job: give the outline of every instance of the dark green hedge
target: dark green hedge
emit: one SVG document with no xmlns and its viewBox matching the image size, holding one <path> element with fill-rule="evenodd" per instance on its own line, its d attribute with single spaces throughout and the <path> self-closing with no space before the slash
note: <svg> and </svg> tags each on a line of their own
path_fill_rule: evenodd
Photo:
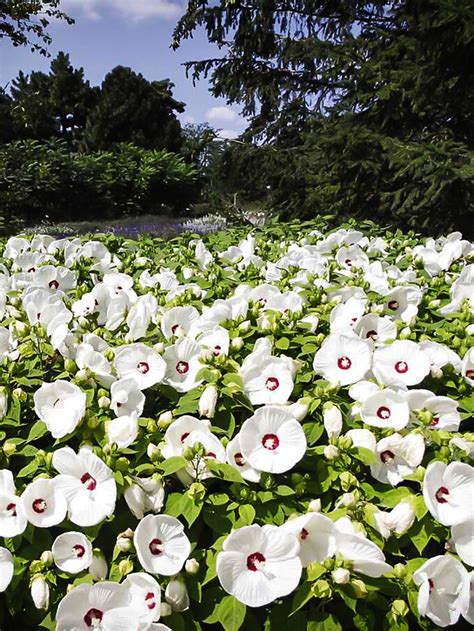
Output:
<svg viewBox="0 0 474 631">
<path fill-rule="evenodd" d="M 31 225 L 47 218 L 51 221 L 71 221 L 104 218 L 108 219 L 144 213 L 158 214 L 162 212 L 185 213 L 188 206 L 198 195 L 200 184 L 197 171 L 177 154 L 159 150 L 148 150 L 129 144 L 118 144 L 114 150 L 83 154 L 73 153 L 65 141 L 53 140 L 45 143 L 27 140 L 13 142 L 0 147 L 0 212 L 6 224 L 19 220 Z"/>
</svg>

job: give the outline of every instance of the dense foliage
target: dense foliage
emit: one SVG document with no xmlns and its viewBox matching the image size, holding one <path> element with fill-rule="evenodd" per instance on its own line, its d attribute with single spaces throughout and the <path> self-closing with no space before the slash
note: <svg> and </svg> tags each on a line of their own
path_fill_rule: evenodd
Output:
<svg viewBox="0 0 474 631">
<path fill-rule="evenodd" d="M 104 219 L 140 213 L 162 213 L 170 209 L 174 212 L 183 213 L 195 197 L 198 186 L 198 175 L 195 168 L 178 155 L 167 151 L 147 150 L 128 144 L 117 144 L 113 150 L 82 154 L 72 152 L 68 144 L 59 140 L 43 143 L 27 140 L 14 142 L 0 147 L 0 213 L 5 217 L 5 223 L 11 225 L 18 221 L 34 224 L 46 218 L 52 221 L 65 220 L 74 221 L 100 217 Z"/>
<path fill-rule="evenodd" d="M 333 230 L 322 220 L 308 224 L 280 224 L 250 233 L 242 228 L 201 238 L 191 234 L 170 240 L 142 238 L 136 242 L 109 235 L 94 239 L 11 238 L 4 244 L 0 267 L 0 565 L 0 627 L 8 629 L 89 629 L 98 626 L 106 631 L 183 631 L 205 629 L 279 630 L 289 623 L 295 631 L 338 630 L 428 630 L 452 624 L 467 630 L 474 621 L 473 589 L 474 453 L 473 244 L 454 233 L 437 240 L 384 230 L 369 222 Z"/>
<path fill-rule="evenodd" d="M 230 146 L 221 177 L 223 190 L 230 188 L 226 176 L 230 169 L 234 176 L 232 193 L 245 193 L 248 199 L 259 199 L 289 216 L 310 216 L 330 208 L 350 216 L 373 217 L 407 227 L 449 229 L 456 226 L 464 230 L 472 225 L 474 127 L 471 114 L 474 102 L 474 82 L 471 70 L 474 58 L 474 4 L 469 0 L 400 0 L 372 2 L 309 0 L 263 0 L 208 3 L 204 0 L 190 0 L 187 11 L 175 30 L 175 46 L 202 26 L 209 40 L 220 48 L 219 56 L 186 64 L 193 77 L 209 76 L 213 93 L 243 105 L 244 113 L 253 117 L 246 138 L 258 137 L 260 143 Z M 268 196 L 262 188 L 271 183 L 274 193 Z M 249 177 L 257 183 L 249 191 Z"/>
<path fill-rule="evenodd" d="M 29 46 L 32 51 L 37 51 L 44 55 L 48 55 L 47 47 L 52 42 L 47 30 L 51 20 L 64 20 L 71 25 L 74 21 L 60 10 L 60 0 L 0 0 L 0 39 L 8 39 L 15 46 Z"/>
</svg>

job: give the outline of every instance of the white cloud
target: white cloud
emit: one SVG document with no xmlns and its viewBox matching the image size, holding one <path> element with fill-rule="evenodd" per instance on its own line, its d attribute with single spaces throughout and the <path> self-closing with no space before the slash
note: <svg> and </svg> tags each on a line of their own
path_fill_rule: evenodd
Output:
<svg viewBox="0 0 474 631">
<path fill-rule="evenodd" d="M 219 125 L 220 124 L 227 124 L 237 122 L 240 118 L 238 113 L 233 110 L 229 107 L 223 106 L 216 106 L 209 109 L 206 113 L 207 120 L 212 123 Z"/>
<path fill-rule="evenodd" d="M 109 12 L 124 19 L 136 22 L 148 19 L 157 18 L 173 19 L 180 15 L 183 10 L 181 6 L 173 0 L 62 0 L 61 7 L 67 14 L 69 12 L 72 17 L 83 17 L 90 20 L 96 21 L 102 18 L 105 12 Z"/>
<path fill-rule="evenodd" d="M 230 129 L 220 129 L 218 133 L 218 137 L 221 139 L 233 139 L 237 138 L 239 134 L 235 131 Z"/>
</svg>

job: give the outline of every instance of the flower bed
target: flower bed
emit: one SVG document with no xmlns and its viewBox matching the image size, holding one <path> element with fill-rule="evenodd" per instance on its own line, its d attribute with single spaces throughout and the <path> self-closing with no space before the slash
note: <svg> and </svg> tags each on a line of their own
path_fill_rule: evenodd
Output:
<svg viewBox="0 0 474 631">
<path fill-rule="evenodd" d="M 474 246 L 456 234 L 436 240 L 383 231 L 369 222 L 330 231 L 322 219 L 318 223 L 277 225 L 256 231 L 233 230 L 204 237 L 188 234 L 168 241 L 143 237 L 135 242 L 115 236 L 55 240 L 46 236 L 12 238 L 2 246 L 0 268 L 0 628 L 116 631 L 217 629 L 276 630 L 289 623 L 294 630 L 343 629 L 431 629 L 455 624 L 467 630 L 474 622 L 473 584 L 474 476 L 473 392 L 474 378 Z"/>
</svg>

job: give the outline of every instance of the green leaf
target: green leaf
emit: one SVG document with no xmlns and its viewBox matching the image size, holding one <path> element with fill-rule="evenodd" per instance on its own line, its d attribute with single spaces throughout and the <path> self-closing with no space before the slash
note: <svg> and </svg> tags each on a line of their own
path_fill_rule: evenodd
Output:
<svg viewBox="0 0 474 631">
<path fill-rule="evenodd" d="M 308 623 L 307 627 L 307 631 L 342 631 L 343 628 L 337 619 L 333 614 L 327 613 L 321 613 L 315 615 L 313 619 Z"/>
<path fill-rule="evenodd" d="M 314 597 L 314 593 L 312 591 L 312 586 L 310 582 L 306 582 L 300 585 L 293 596 L 291 612 L 290 616 L 296 612 L 304 606 L 310 599 Z"/>
<path fill-rule="evenodd" d="M 45 435 L 48 431 L 48 430 L 44 422 L 38 419 L 32 426 L 30 430 L 28 435 L 27 442 L 31 442 Z"/>
<path fill-rule="evenodd" d="M 238 510 L 241 521 L 244 522 L 244 525 L 250 525 L 253 523 L 256 513 L 255 509 L 249 504 L 245 504 L 240 506 Z"/>
<path fill-rule="evenodd" d="M 229 464 L 216 462 L 210 459 L 206 460 L 206 465 L 210 472 L 218 478 L 231 482 L 245 484 L 247 483 L 245 481 L 237 470 Z"/>
<path fill-rule="evenodd" d="M 289 341 L 287 337 L 282 337 L 278 339 L 277 339 L 275 343 L 275 347 L 280 350 L 287 350 L 289 347 Z"/>
<path fill-rule="evenodd" d="M 172 474 L 187 466 L 188 462 L 184 457 L 180 456 L 174 456 L 169 458 L 159 465 L 162 471 L 164 476 L 167 476 Z"/>
<path fill-rule="evenodd" d="M 215 607 L 210 616 L 203 621 L 212 624 L 219 623 L 223 627 L 225 631 L 237 631 L 241 628 L 245 618 L 246 612 L 246 606 L 232 596 L 228 595 L 223 598 Z"/>
<path fill-rule="evenodd" d="M 377 461 L 375 454 L 369 449 L 364 447 L 358 447 L 351 450 L 351 454 L 358 460 L 367 465 L 375 464 Z"/>
<path fill-rule="evenodd" d="M 25 466 L 18 472 L 17 477 L 28 477 L 32 475 L 36 472 L 38 468 L 38 464 L 36 460 L 34 460 Z"/>
</svg>

